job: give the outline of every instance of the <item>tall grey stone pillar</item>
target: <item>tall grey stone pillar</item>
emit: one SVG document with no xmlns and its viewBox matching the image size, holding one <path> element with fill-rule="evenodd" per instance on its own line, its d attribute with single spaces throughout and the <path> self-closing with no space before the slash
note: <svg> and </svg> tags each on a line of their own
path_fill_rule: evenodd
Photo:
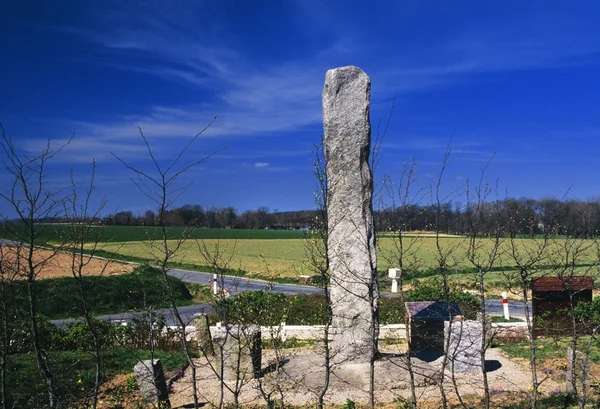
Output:
<svg viewBox="0 0 600 409">
<path fill-rule="evenodd" d="M 371 137 L 370 116 L 370 78 L 358 67 L 348 66 L 327 71 L 325 84 L 322 96 L 327 183 L 328 250 L 333 321 L 333 359 L 335 363 L 354 362 L 368 362 L 377 351 L 378 320 L 376 308 L 379 295 L 376 266 L 375 237 L 372 210 L 373 181 L 369 161 Z"/>
</svg>

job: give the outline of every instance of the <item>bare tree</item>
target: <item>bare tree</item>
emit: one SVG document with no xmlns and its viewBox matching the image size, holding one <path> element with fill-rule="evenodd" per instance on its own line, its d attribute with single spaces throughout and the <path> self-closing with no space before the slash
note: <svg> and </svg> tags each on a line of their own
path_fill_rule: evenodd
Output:
<svg viewBox="0 0 600 409">
<path fill-rule="evenodd" d="M 332 367 L 330 341 L 330 332 L 332 321 L 332 316 L 330 292 L 330 278 L 328 254 L 328 229 L 327 206 L 327 177 L 323 154 L 323 144 L 313 146 L 313 173 L 317 182 L 317 188 L 314 197 L 317 214 L 305 241 L 305 252 L 311 269 L 322 288 L 322 293 L 325 299 L 325 320 L 321 339 L 323 343 L 323 360 L 324 374 L 323 383 L 317 391 L 317 409 L 324 409 L 324 398 L 329 388 Z"/>
<path fill-rule="evenodd" d="M 540 382 L 538 378 L 537 367 L 536 341 L 534 335 L 533 317 L 529 305 L 530 300 L 529 293 L 529 287 L 532 278 L 540 276 L 538 268 L 546 253 L 550 241 L 549 239 L 550 231 L 546 230 L 542 238 L 535 237 L 529 241 L 530 245 L 525 243 L 517 238 L 513 237 L 509 238 L 509 244 L 508 257 L 514 264 L 514 270 L 506 271 L 504 273 L 510 288 L 515 290 L 522 298 L 529 342 L 529 365 L 531 373 L 531 379 L 532 385 L 530 389 L 531 408 L 535 409 L 537 405 L 538 393 Z"/>
<path fill-rule="evenodd" d="M 235 253 L 237 241 L 233 243 L 231 251 L 219 238 L 212 245 L 203 240 L 196 240 L 197 249 L 204 260 L 213 276 L 213 285 L 217 288 L 215 304 L 223 333 L 217 335 L 221 335 L 216 343 L 215 360 L 211 359 L 211 354 L 201 351 L 206 359 L 206 364 L 219 380 L 219 391 L 218 400 L 214 405 L 218 408 L 225 408 L 225 391 L 233 394 L 235 407 L 239 407 L 239 396 L 246 381 L 239 371 L 240 360 L 236 362 L 235 378 L 232 383 L 225 379 L 225 364 L 231 353 L 225 350 L 229 335 L 228 327 L 231 317 L 231 312 L 226 303 L 231 293 L 237 292 L 240 288 L 241 280 L 234 278 L 231 286 L 226 287 L 226 273 L 229 269 Z M 244 332 L 238 333 L 236 339 L 238 341 L 236 353 L 239 358 L 245 345 L 243 338 Z"/>
<path fill-rule="evenodd" d="M 19 265 L 20 259 L 16 256 L 18 252 L 17 248 L 17 243 L 11 243 L 0 240 L 0 399 L 2 403 L 2 409 L 6 409 L 10 407 L 9 398 L 9 393 L 7 386 L 9 375 L 8 367 L 11 353 L 18 348 L 18 342 L 16 336 L 23 323 L 20 309 L 18 308 L 19 302 L 15 293 L 15 281 L 20 270 Z"/>
<path fill-rule="evenodd" d="M 452 320 L 452 314 L 450 310 L 450 293 L 449 278 L 453 261 L 452 257 L 459 245 L 458 243 L 445 246 L 442 243 L 441 233 L 444 222 L 443 203 L 450 203 L 457 194 L 455 191 L 447 192 L 443 190 L 446 179 L 445 173 L 451 161 L 451 144 L 449 144 L 446 150 L 438 173 L 436 177 L 432 182 L 430 186 L 430 193 L 435 213 L 434 224 L 437 270 L 441 277 L 442 281 L 442 287 L 443 301 L 445 301 L 448 309 L 447 313 L 449 321 L 448 332 L 451 332 Z M 445 333 L 444 350 L 444 354 L 440 366 L 440 374 L 437 380 L 441 398 L 441 404 L 444 409 L 448 409 L 448 400 L 444 386 L 445 382 L 445 373 L 448 362 L 448 353 L 450 345 L 450 336 Z M 457 390 L 457 396 L 464 406 L 461 397 Z M 452 379 L 454 379 L 454 371 L 452 370 Z"/>
<path fill-rule="evenodd" d="M 385 177 L 384 188 L 391 203 L 391 214 L 393 219 L 390 223 L 391 228 L 394 233 L 392 237 L 396 254 L 389 255 L 388 262 L 391 266 L 397 266 L 399 271 L 398 286 L 398 293 L 403 306 L 407 300 L 405 294 L 405 283 L 409 270 L 416 271 L 420 265 L 417 255 L 420 244 L 418 235 L 407 236 L 406 234 L 413 216 L 411 210 L 414 206 L 418 206 L 423 198 L 424 190 L 419 188 L 414 193 L 416 178 L 417 164 L 414 157 L 404 164 L 398 183 L 394 181 L 389 175 Z M 411 408 L 416 409 L 418 404 L 415 380 L 415 371 L 411 358 L 411 339 L 407 337 L 407 351 L 403 356 L 403 364 L 408 372 L 411 397 L 410 402 Z M 405 329 L 409 327 L 410 321 L 406 313 L 404 319 Z"/>
<path fill-rule="evenodd" d="M 14 238 L 19 243 L 17 257 L 23 257 L 23 262 L 19 264 L 19 275 L 26 280 L 30 328 L 36 362 L 45 384 L 48 397 L 48 406 L 55 409 L 60 399 L 56 388 L 55 375 L 46 350 L 42 342 L 38 314 L 37 279 L 39 271 L 56 253 L 61 246 L 55 244 L 46 256 L 41 256 L 38 249 L 57 237 L 53 237 L 48 226 L 42 223 L 46 220 L 51 220 L 60 215 L 64 198 L 61 189 L 52 190 L 48 182 L 48 164 L 71 142 L 73 135 L 64 143 L 55 148 L 49 140 L 39 154 L 30 155 L 19 153 L 11 138 L 7 136 L 1 123 L 2 137 L 0 145 L 5 155 L 4 167 L 12 179 L 8 192 L 1 192 L 0 196 L 19 220 L 19 224 L 5 224 Z"/>
<path fill-rule="evenodd" d="M 89 184 L 81 202 L 79 198 L 76 183 L 72 173 L 71 178 L 72 193 L 65 201 L 65 214 L 70 220 L 67 241 L 64 248 L 70 252 L 71 262 L 71 272 L 78 285 L 79 295 L 85 324 L 92 339 L 95 369 L 91 408 L 96 408 L 102 379 L 102 330 L 98 325 L 98 321 L 93 317 L 88 300 L 90 288 L 89 284 L 84 275 L 84 269 L 90 264 L 98 246 L 99 232 L 98 227 L 94 225 L 94 220 L 98 219 L 106 203 L 106 199 L 102 200 L 100 204 L 95 210 L 91 209 L 91 201 L 95 186 L 96 163 L 94 159 Z M 101 276 L 110 261 L 105 261 L 102 271 L 95 272 Z M 87 244 L 91 245 L 90 249 L 85 248 Z"/>
<path fill-rule="evenodd" d="M 486 173 L 490 161 L 481 171 L 478 183 L 472 188 L 468 179 L 466 188 L 468 239 L 467 258 L 476 271 L 475 276 L 479 294 L 479 317 L 482 333 L 480 349 L 480 366 L 483 380 L 484 398 L 484 408 L 490 408 L 490 392 L 485 362 L 486 352 L 489 345 L 488 318 L 486 308 L 486 290 L 485 281 L 486 275 L 494 266 L 499 256 L 504 232 L 501 202 L 497 195 L 493 202 L 488 203 L 489 197 L 494 191 L 487 180 Z M 486 223 L 493 222 L 492 233 L 487 237 L 481 237 Z M 496 193 L 499 191 L 496 184 Z"/>
<path fill-rule="evenodd" d="M 571 392 L 581 409 L 585 408 L 589 400 L 589 392 L 586 384 L 590 375 L 589 354 L 592 341 L 582 342 L 582 338 L 588 328 L 583 325 L 579 316 L 577 308 L 579 296 L 582 291 L 589 291 L 589 288 L 581 289 L 582 280 L 581 276 L 587 276 L 593 279 L 598 278 L 598 260 L 590 265 L 582 265 L 584 261 L 589 259 L 590 254 L 597 254 L 598 244 L 597 239 L 586 239 L 567 235 L 553 238 L 544 263 L 548 265 L 547 275 L 557 277 L 567 297 L 564 310 L 559 312 L 561 322 L 569 324 L 567 328 L 557 328 L 557 336 L 561 337 L 568 333 L 568 343 L 572 351 L 569 364 L 573 368 L 570 387 L 572 388 Z M 554 326 L 555 322 L 548 323 Z"/>
<path fill-rule="evenodd" d="M 168 274 L 171 264 L 191 232 L 187 231 L 174 240 L 170 240 L 167 230 L 166 216 L 168 211 L 176 201 L 191 185 L 180 186 L 179 181 L 180 177 L 192 168 L 206 161 L 212 154 L 205 156 L 198 160 L 194 160 L 182 163 L 188 150 L 211 125 L 216 120 L 215 116 L 201 131 L 191 138 L 179 152 L 174 159 L 165 165 L 161 165 L 154 154 L 150 144 L 140 127 L 139 129 L 140 135 L 147 149 L 149 161 L 154 168 L 154 172 L 148 172 L 126 162 L 114 153 L 110 153 L 136 176 L 131 180 L 143 194 L 157 206 L 158 213 L 155 223 L 161 233 L 161 238 L 157 243 L 149 240 L 148 245 L 154 260 L 162 274 L 164 287 L 171 304 L 171 310 L 179 329 L 178 335 L 182 350 L 185 355 L 190 367 L 192 378 L 192 392 L 195 408 L 199 408 L 198 394 L 196 384 L 196 367 L 190 345 L 186 338 L 186 323 L 179 312 L 173 290 L 168 281 Z"/>
</svg>

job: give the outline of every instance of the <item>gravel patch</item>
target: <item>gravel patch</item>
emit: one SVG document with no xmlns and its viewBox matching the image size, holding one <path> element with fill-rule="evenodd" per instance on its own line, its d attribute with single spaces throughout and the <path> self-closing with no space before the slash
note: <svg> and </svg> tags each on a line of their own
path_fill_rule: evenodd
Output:
<svg viewBox="0 0 600 409">
<path fill-rule="evenodd" d="M 238 384 L 239 402 L 247 405 L 265 403 L 261 391 L 268 393 L 275 399 L 283 397 L 286 404 L 301 405 L 314 403 L 323 383 L 325 373 L 323 356 L 312 347 L 295 350 L 286 350 L 280 368 L 266 374 L 260 379 Z M 391 402 L 396 398 L 410 398 L 410 377 L 407 369 L 408 359 L 402 346 L 392 346 L 383 348 L 383 357 L 375 363 L 375 396 L 377 403 Z M 501 399 L 502 395 L 527 392 L 531 382 L 530 374 L 525 363 L 511 360 L 498 349 L 488 349 L 486 362 L 488 379 L 493 399 Z M 349 399 L 361 404 L 369 401 L 369 364 L 345 364 L 333 369 L 330 379 L 330 386 L 325 398 L 327 404 L 342 404 Z M 417 396 L 420 401 L 439 401 L 441 394 L 438 382 L 442 375 L 441 369 L 443 357 L 426 356 L 409 358 L 413 367 Z M 444 370 L 444 390 L 450 400 L 457 401 L 456 388 L 462 396 L 472 397 L 483 395 L 482 376 L 481 372 L 456 374 L 453 378 L 450 370 Z M 197 361 L 198 371 L 196 382 L 201 401 L 216 403 L 220 401 L 220 382 L 211 367 L 214 363 L 201 358 Z M 173 407 L 184 407 L 192 402 L 191 393 L 191 372 L 188 367 L 184 376 L 173 384 L 173 393 L 169 396 Z M 263 355 L 263 366 L 274 365 L 276 360 L 273 350 L 264 350 Z M 233 402 L 232 390 L 236 390 L 235 382 L 231 381 L 224 389 L 223 398 L 226 402 Z M 540 388 L 543 393 L 561 386 L 547 379 Z"/>
</svg>

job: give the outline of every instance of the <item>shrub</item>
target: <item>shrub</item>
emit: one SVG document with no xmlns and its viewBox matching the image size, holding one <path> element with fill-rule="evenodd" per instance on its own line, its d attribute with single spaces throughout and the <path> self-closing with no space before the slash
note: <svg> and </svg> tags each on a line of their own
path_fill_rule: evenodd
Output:
<svg viewBox="0 0 600 409">
<path fill-rule="evenodd" d="M 285 321 L 288 315 L 288 310 L 290 302 L 285 294 L 261 291 L 239 293 L 234 297 L 217 301 L 214 306 L 214 311 L 211 316 L 212 320 L 219 320 L 226 324 L 261 325 L 267 326 L 276 325 Z"/>
<path fill-rule="evenodd" d="M 479 311 L 479 300 L 473 294 L 464 292 L 455 284 L 449 284 L 448 294 L 444 294 L 443 285 L 438 279 L 434 281 L 425 283 L 421 282 L 416 288 L 408 292 L 407 301 L 452 301 L 457 303 L 463 315 L 468 319 L 474 319 Z"/>
<path fill-rule="evenodd" d="M 600 322 L 600 297 L 595 297 L 592 302 L 581 302 L 576 305 L 575 309 L 575 313 L 578 320 L 589 330 L 593 330 Z"/>
</svg>

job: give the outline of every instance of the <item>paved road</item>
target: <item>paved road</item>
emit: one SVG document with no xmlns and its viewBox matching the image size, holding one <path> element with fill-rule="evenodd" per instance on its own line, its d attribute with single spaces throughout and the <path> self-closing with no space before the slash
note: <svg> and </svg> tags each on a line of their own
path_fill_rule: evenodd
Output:
<svg viewBox="0 0 600 409">
<path fill-rule="evenodd" d="M 195 313 L 210 313 L 212 310 L 212 305 L 208 303 L 206 304 L 200 304 L 178 307 L 179 313 L 185 323 L 190 323 Z M 95 317 L 102 320 L 110 321 L 114 323 L 130 323 L 137 317 L 141 317 L 148 313 L 140 312 L 127 312 L 106 315 Z M 156 316 L 163 314 L 166 320 L 166 325 L 176 325 L 176 320 L 172 313 L 171 309 L 162 309 L 158 310 L 155 310 L 151 313 Z M 68 323 L 79 321 L 82 319 L 72 319 L 61 319 L 51 321 L 56 325 L 61 327 Z"/>
<path fill-rule="evenodd" d="M 13 241 L 4 239 L 0 239 L 0 247 L 17 247 L 18 243 Z"/>
<path fill-rule="evenodd" d="M 270 287 L 271 291 L 283 293 L 288 295 L 301 294 L 313 294 L 322 292 L 321 288 L 305 285 L 270 283 L 265 281 L 231 276 L 223 276 L 220 280 L 219 285 L 231 294 L 236 294 L 240 292 L 262 290 Z M 187 282 L 208 285 L 212 284 L 212 274 L 178 269 L 171 269 L 168 274 Z M 195 313 L 204 312 L 208 313 L 212 311 L 211 304 L 200 304 L 188 306 L 179 307 L 179 313 L 185 322 L 190 322 Z M 141 313 L 134 312 L 105 315 L 96 318 L 118 322 L 130 322 Z M 503 309 L 501 300 L 487 300 L 486 307 L 488 314 L 497 315 L 503 315 Z M 510 302 L 510 315 L 524 319 L 525 315 L 523 302 Z M 175 319 L 170 309 L 155 310 L 155 313 L 164 315 L 167 320 L 167 325 L 176 325 Z M 79 319 L 62 319 L 51 321 L 61 327 L 66 323 L 77 321 Z M 17 246 L 16 242 L 0 238 L 0 246 Z M 395 296 L 386 292 L 383 296 Z M 531 302 L 529 306 L 531 311 Z"/>
<path fill-rule="evenodd" d="M 240 277 L 224 276 L 219 284 L 231 294 L 236 294 L 240 292 L 263 290 L 267 288 L 271 285 L 274 292 L 280 292 L 288 295 L 321 293 L 323 289 L 316 287 L 304 285 L 271 283 L 261 280 L 256 280 Z M 212 274 L 208 273 L 190 271 L 177 269 L 169 270 L 169 275 L 182 279 L 183 281 L 205 285 L 210 285 L 212 282 Z M 179 312 L 185 322 L 190 322 L 195 313 L 203 312 L 208 313 L 213 310 L 210 304 L 195 305 L 179 307 Z M 115 322 L 131 322 L 135 317 L 140 316 L 140 313 L 130 312 L 132 313 L 125 313 L 105 315 L 98 318 Z M 503 315 L 503 309 L 501 300 L 488 300 L 486 303 L 486 308 L 489 314 L 496 315 Z M 509 303 L 511 316 L 521 318 L 525 317 L 523 302 L 515 302 Z M 177 325 L 170 309 L 155 310 L 155 314 L 162 314 L 166 317 L 167 325 Z M 53 320 L 57 326 L 62 326 L 66 323 L 76 321 L 76 319 Z M 384 296 L 394 296 L 385 292 Z"/>
<path fill-rule="evenodd" d="M 272 291 L 291 295 L 303 293 L 308 294 L 321 293 L 322 289 L 317 287 L 304 285 L 288 284 L 271 283 L 261 280 L 257 280 L 231 276 L 224 276 L 218 284 L 232 294 L 247 291 L 253 291 L 262 290 L 271 285 Z M 212 274 L 208 273 L 189 271 L 185 270 L 173 269 L 169 271 L 169 275 L 179 278 L 184 281 L 201 284 L 208 285 L 212 284 Z"/>
<path fill-rule="evenodd" d="M 304 293 L 309 294 L 319 293 L 323 290 L 317 287 L 302 285 L 271 283 L 261 280 L 252 280 L 240 277 L 228 276 L 224 276 L 220 281 L 219 285 L 226 289 L 229 294 L 235 294 L 246 291 L 252 291 L 263 290 L 267 288 L 271 285 L 274 292 L 280 292 L 289 295 Z M 205 285 L 209 286 L 212 282 L 212 274 L 206 273 L 175 269 L 169 270 L 169 275 L 182 279 L 183 281 Z M 178 308 L 180 314 L 185 323 L 190 322 L 194 314 L 202 312 L 207 313 L 211 312 L 212 308 L 211 304 L 197 304 L 199 305 L 183 306 Z M 97 318 L 114 322 L 130 322 L 136 317 L 142 316 L 139 312 L 126 312 L 99 316 Z M 167 325 L 176 325 L 176 320 L 170 309 L 154 310 L 154 313 L 164 315 L 166 319 Z M 61 327 L 68 323 L 77 321 L 79 319 L 61 319 L 51 321 Z"/>
<path fill-rule="evenodd" d="M 524 319 L 525 315 L 525 307 L 523 301 L 509 301 L 509 312 L 511 317 L 513 316 L 519 318 Z M 486 300 L 486 309 L 488 314 L 495 315 L 503 315 L 503 308 L 501 300 Z M 531 302 L 529 302 L 529 310 L 531 314 Z"/>
</svg>

